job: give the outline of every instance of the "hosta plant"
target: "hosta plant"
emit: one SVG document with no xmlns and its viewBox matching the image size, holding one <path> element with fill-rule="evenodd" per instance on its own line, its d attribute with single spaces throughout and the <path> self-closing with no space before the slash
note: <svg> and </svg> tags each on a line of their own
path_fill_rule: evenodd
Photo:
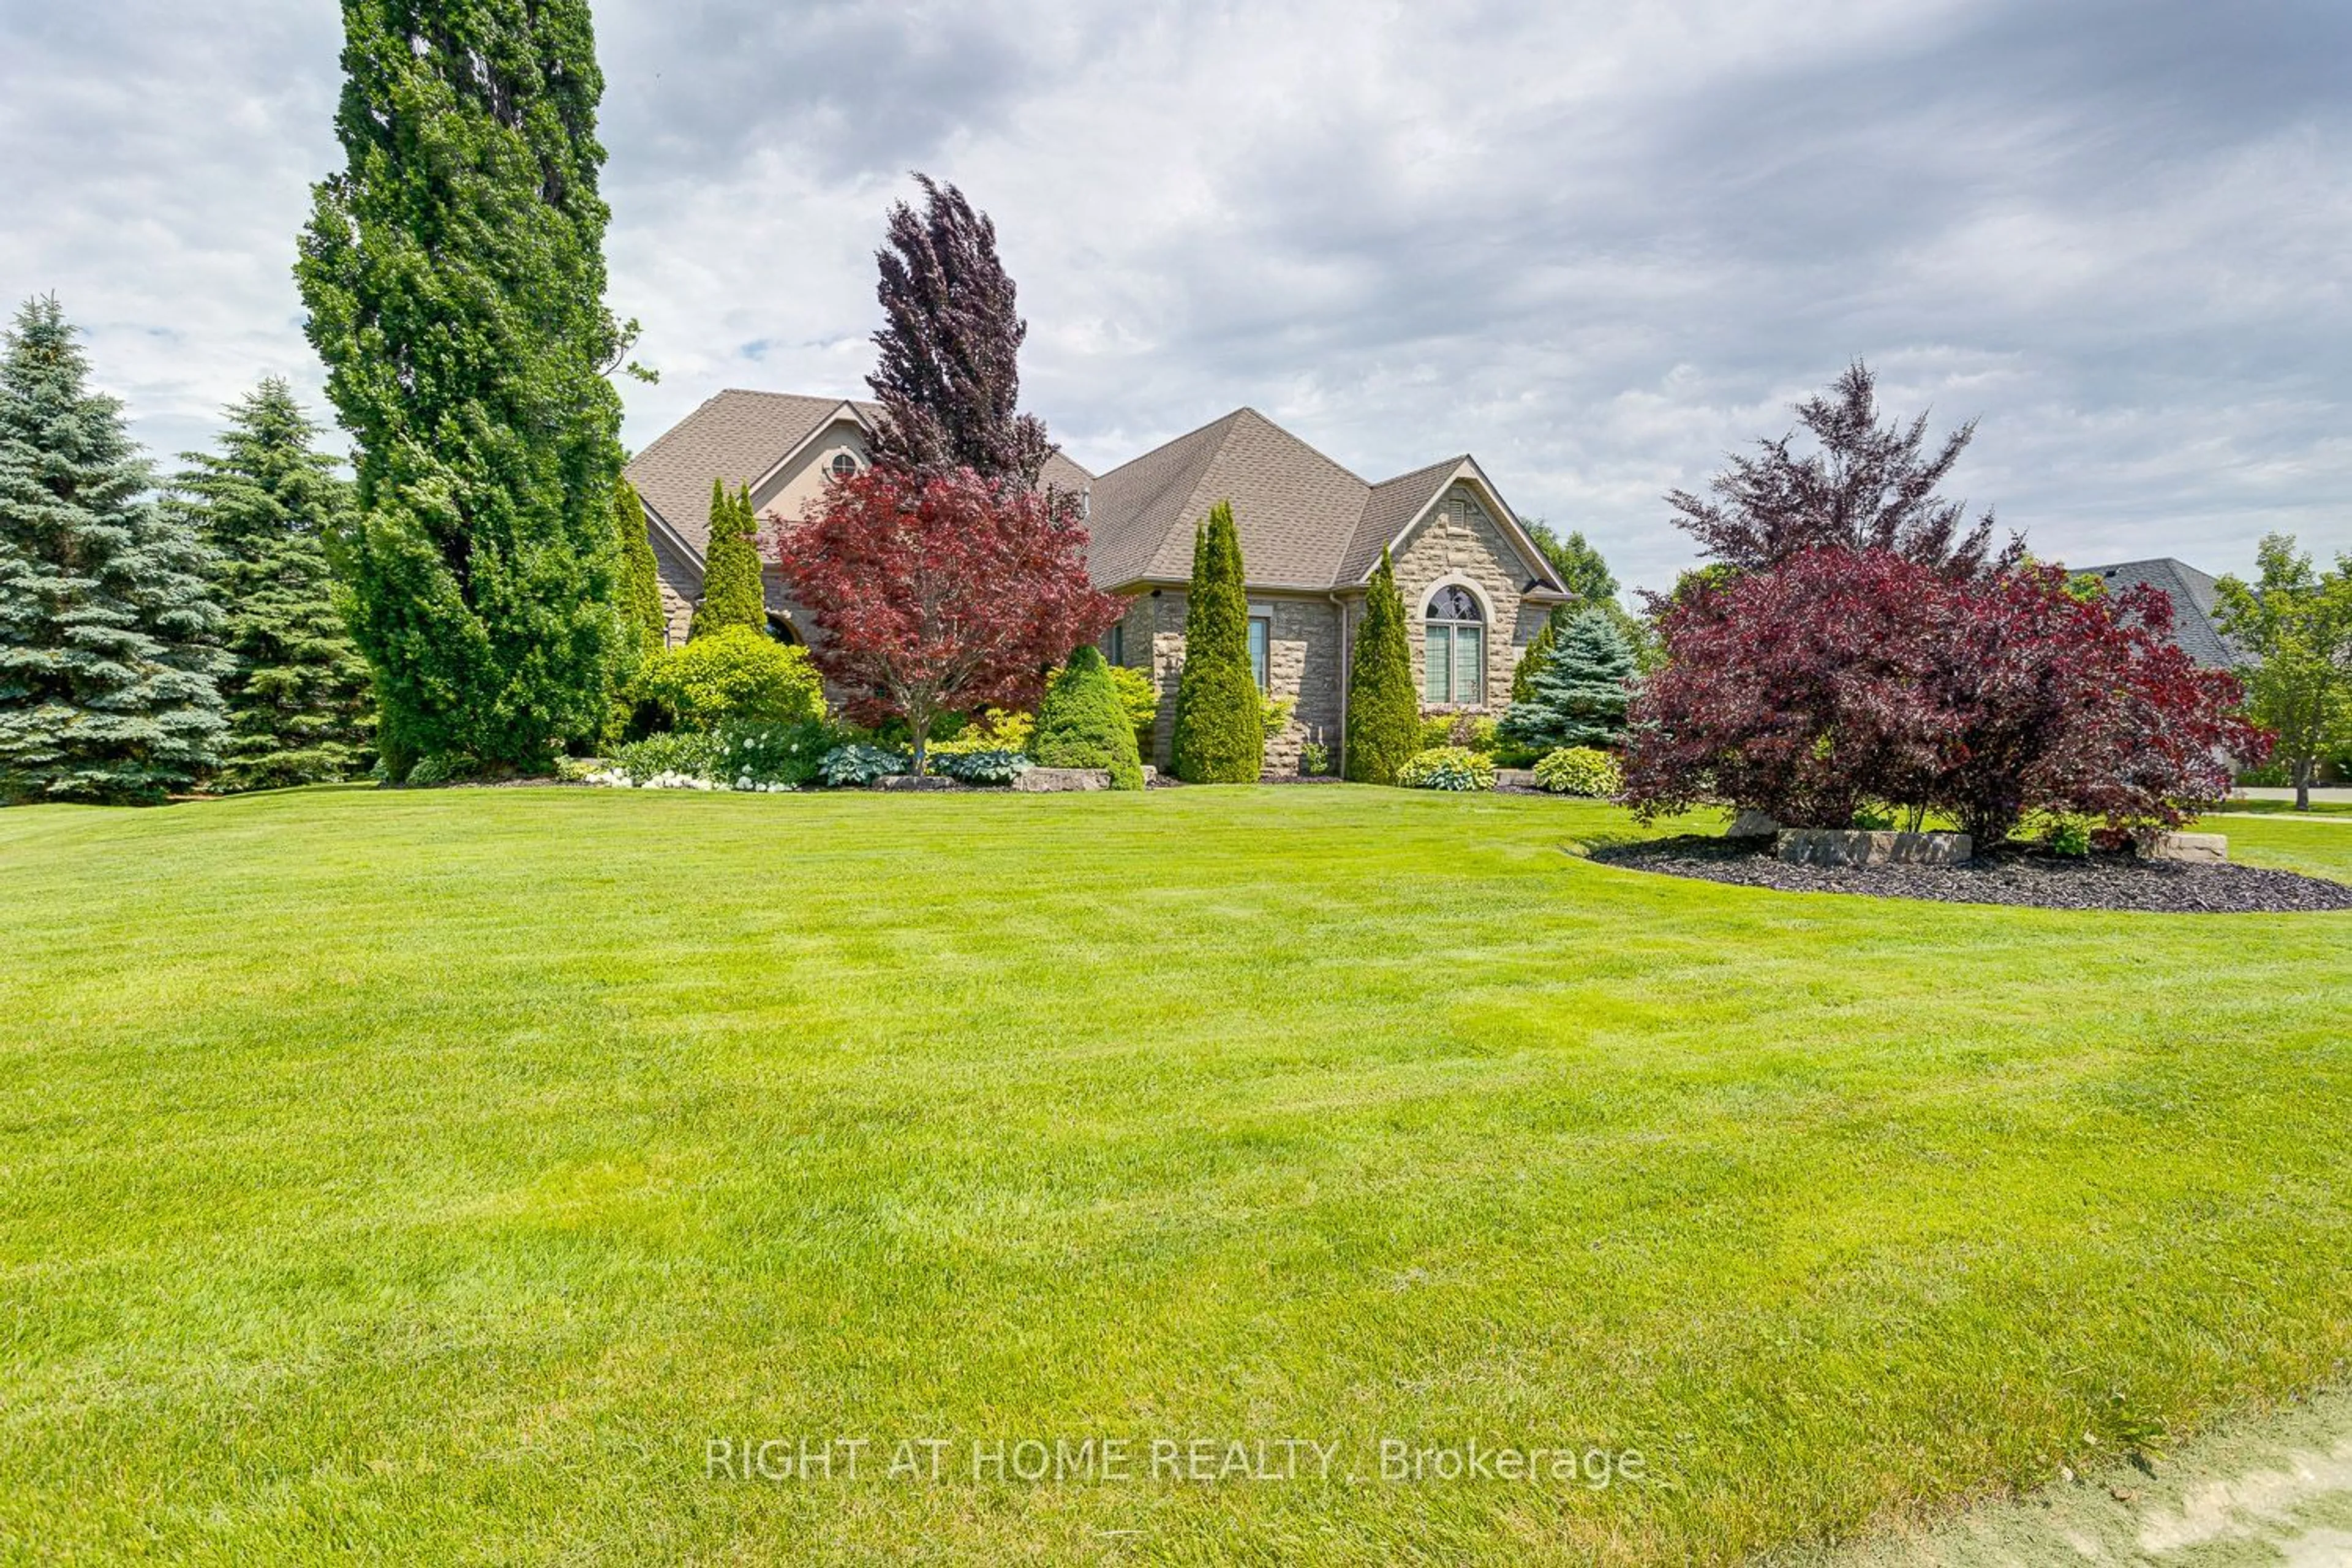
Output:
<svg viewBox="0 0 2352 1568">
<path fill-rule="evenodd" d="M 817 776 L 822 783 L 832 787 L 868 787 L 881 778 L 903 774 L 909 771 L 909 759 L 902 753 L 864 744 L 849 744 L 835 748 L 821 760 Z"/>
<path fill-rule="evenodd" d="M 1608 798 L 1618 795 L 1623 787 L 1622 771 L 1614 756 L 1605 751 L 1588 747 L 1572 747 L 1554 750 L 1538 761 L 1534 769 L 1537 784 L 1547 792 L 1594 798 Z"/>
<path fill-rule="evenodd" d="M 1402 787 L 1461 792 L 1488 790 L 1494 787 L 1496 773 L 1491 760 L 1465 747 L 1445 746 L 1426 749 L 1414 754 L 1397 773 L 1395 783 Z"/>
</svg>

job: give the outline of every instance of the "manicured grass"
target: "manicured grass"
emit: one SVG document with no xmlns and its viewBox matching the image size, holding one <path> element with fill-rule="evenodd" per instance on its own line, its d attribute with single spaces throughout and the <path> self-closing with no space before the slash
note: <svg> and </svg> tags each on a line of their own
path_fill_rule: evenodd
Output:
<svg viewBox="0 0 2352 1568">
<path fill-rule="evenodd" d="M 584 791 L 307 792 L 142 813 L 0 812 L 0 1557 L 257 1562 L 1706 1562 L 1841 1537 L 1985 1489 L 2044 1480 L 2068 1457 L 2329 1380 L 2352 1352 L 2352 919 L 2105 916 L 1775 894 L 1591 865 L 1563 846 L 1631 828 L 1613 810 L 1554 801 L 1296 787 L 1070 797 L 651 795 Z M 1338 1442 L 1332 1480 L 971 1484 L 971 1445 L 1105 1436 L 1225 1438 Z M 1380 1440 L 1640 1451 L 1645 1476 L 1609 1485 L 1381 1481 Z M 709 1479 L 706 1444 L 743 1436 L 875 1440 L 857 1481 Z M 2251 818 L 2229 823 L 2234 855 L 2352 877 L 2352 832 Z M 883 1479 L 891 1440 L 947 1438 L 940 1482 Z"/>
</svg>

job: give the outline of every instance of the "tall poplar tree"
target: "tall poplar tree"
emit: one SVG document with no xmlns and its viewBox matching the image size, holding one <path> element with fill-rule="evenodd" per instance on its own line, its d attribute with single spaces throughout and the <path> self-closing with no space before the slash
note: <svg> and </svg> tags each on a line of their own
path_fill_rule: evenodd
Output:
<svg viewBox="0 0 2352 1568">
<path fill-rule="evenodd" d="M 368 666 L 352 640 L 335 600 L 327 542 L 350 527 L 350 485 L 334 472 L 334 459 L 315 447 L 320 429 L 299 405 L 286 381 L 272 376 L 227 410 L 228 423 L 217 453 L 189 453 L 168 503 L 212 552 L 211 579 L 226 618 L 222 640 L 231 660 L 222 682 L 230 727 L 223 744 L 218 782 L 228 789 L 266 788 L 342 779 L 364 772 L 372 763 L 374 703 Z"/>
<path fill-rule="evenodd" d="M 1407 638 L 1404 609 L 1387 550 L 1372 576 L 1355 640 L 1349 673 L 1345 742 L 1345 777 L 1353 782 L 1389 784 L 1419 747 L 1420 718 Z"/>
<path fill-rule="evenodd" d="M 993 222 L 975 210 L 959 189 L 918 174 L 926 199 L 921 213 L 901 201 L 889 213 L 887 247 L 877 252 L 877 296 L 887 322 L 874 337 L 879 361 L 867 384 L 887 416 L 873 444 L 877 461 L 928 476 L 967 466 L 988 479 L 1034 488 L 1053 446 L 1040 419 L 1018 412 L 1018 355 L 1028 328 L 1018 313 L 1015 288 L 998 257 Z"/>
<path fill-rule="evenodd" d="M 1171 747 L 1171 764 L 1176 776 L 1187 784 L 1255 782 L 1264 769 L 1265 709 L 1249 656 L 1247 595 L 1237 529 L 1229 502 L 1219 501 L 1197 531 L 1193 573 L 1188 593 L 1185 659 L 1179 677 Z"/>
<path fill-rule="evenodd" d="M 606 308 L 596 116 L 602 88 L 587 0 L 343 0 L 345 82 L 335 123 L 348 167 L 319 184 L 296 271 L 332 402 L 356 442 L 357 518 L 340 564 L 352 590 L 353 634 L 374 668 L 387 769 L 396 780 L 425 754 L 534 768 L 604 725 L 619 633 L 611 504 L 621 459 L 618 397 L 606 378 L 628 342 Z"/>
<path fill-rule="evenodd" d="M 126 433 L 120 402 L 88 390 L 88 364 L 55 298 L 29 300 L 0 340 L 0 799 L 152 803 L 190 784 L 215 763 L 224 722 L 215 678 L 224 661 L 215 643 L 222 620 L 205 577 L 205 552 L 184 521 L 152 502 L 153 470 Z"/>
</svg>

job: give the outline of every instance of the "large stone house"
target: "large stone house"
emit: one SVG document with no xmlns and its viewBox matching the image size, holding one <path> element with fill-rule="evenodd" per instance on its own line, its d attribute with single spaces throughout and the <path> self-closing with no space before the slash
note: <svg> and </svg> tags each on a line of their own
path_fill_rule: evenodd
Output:
<svg viewBox="0 0 2352 1568">
<path fill-rule="evenodd" d="M 1129 611 L 1100 645 L 1111 662 L 1150 671 L 1162 694 L 1155 759 L 1167 763 L 1195 527 L 1218 500 L 1230 501 L 1238 525 L 1248 589 L 1252 660 L 1267 697 L 1292 704 L 1288 725 L 1268 743 L 1268 770 L 1294 772 L 1309 741 L 1342 755 L 1348 668 L 1370 575 L 1385 547 L 1392 553 L 1423 710 L 1499 713 L 1507 703 L 1512 668 L 1551 610 L 1570 596 L 1482 468 L 1465 454 L 1374 484 L 1358 477 L 1252 409 L 1243 408 L 1097 477 L 1056 455 L 1045 475 L 1049 485 L 1081 495 L 1090 533 L 1089 569 L 1097 584 L 1129 600 Z M 701 584 L 712 480 L 750 485 L 755 510 L 762 518 L 794 518 L 831 476 L 866 464 L 878 408 L 870 403 L 730 390 L 715 396 L 631 461 L 626 472 L 644 500 L 674 639 L 682 639 Z M 803 640 L 795 608 L 772 575 L 768 585 L 772 629 L 789 640 Z"/>
</svg>

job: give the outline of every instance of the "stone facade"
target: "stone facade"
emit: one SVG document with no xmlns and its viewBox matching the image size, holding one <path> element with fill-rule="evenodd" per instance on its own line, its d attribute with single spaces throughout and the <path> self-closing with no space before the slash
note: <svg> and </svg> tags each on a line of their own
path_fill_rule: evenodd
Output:
<svg viewBox="0 0 2352 1568">
<path fill-rule="evenodd" d="M 1465 486 L 1456 486 L 1444 493 L 1433 510 L 1394 556 L 1395 575 L 1405 610 L 1417 692 L 1423 694 L 1424 711 L 1501 712 L 1508 706 L 1511 678 L 1520 657 L 1538 636 L 1549 611 L 1549 605 L 1522 605 L 1523 588 L 1541 569 L 1525 561 L 1483 503 Z M 1482 603 L 1487 617 L 1481 701 L 1434 705 L 1427 703 L 1425 609 L 1433 592 L 1449 582 L 1468 587 Z"/>
<path fill-rule="evenodd" d="M 1271 775 L 1289 775 L 1298 772 L 1304 745 L 1314 741 L 1330 749 L 1336 758 L 1345 701 L 1341 666 L 1344 640 L 1340 631 L 1341 607 L 1327 598 L 1258 594 L 1250 596 L 1251 616 L 1269 620 L 1269 697 L 1294 704 L 1282 733 L 1268 738 L 1265 770 Z M 1181 589 L 1167 588 L 1131 598 L 1116 643 L 1108 636 L 1101 645 L 1108 658 L 1150 673 L 1160 696 L 1149 762 L 1164 768 L 1170 765 L 1177 689 L 1184 658 L 1188 595 Z"/>
<path fill-rule="evenodd" d="M 1405 608 L 1417 691 L 1426 692 L 1424 611 L 1432 593 L 1449 582 L 1468 586 L 1488 617 L 1482 698 L 1476 704 L 1424 705 L 1424 710 L 1501 713 L 1508 705 L 1511 677 L 1518 659 L 1540 630 L 1550 605 L 1523 604 L 1523 587 L 1535 574 L 1465 486 L 1447 492 L 1396 557 L 1396 575 Z M 1297 773 L 1306 743 L 1322 743 L 1338 763 L 1346 703 L 1346 667 L 1365 597 L 1360 589 L 1323 596 L 1256 591 L 1250 595 L 1251 615 L 1269 619 L 1269 696 L 1295 704 L 1284 732 L 1268 740 L 1265 771 L 1277 776 Z M 1150 672 L 1161 695 L 1150 762 L 1170 765 L 1177 686 L 1184 658 L 1185 591 L 1171 587 L 1133 596 L 1116 640 L 1107 636 L 1102 645 L 1108 658 Z"/>
</svg>

